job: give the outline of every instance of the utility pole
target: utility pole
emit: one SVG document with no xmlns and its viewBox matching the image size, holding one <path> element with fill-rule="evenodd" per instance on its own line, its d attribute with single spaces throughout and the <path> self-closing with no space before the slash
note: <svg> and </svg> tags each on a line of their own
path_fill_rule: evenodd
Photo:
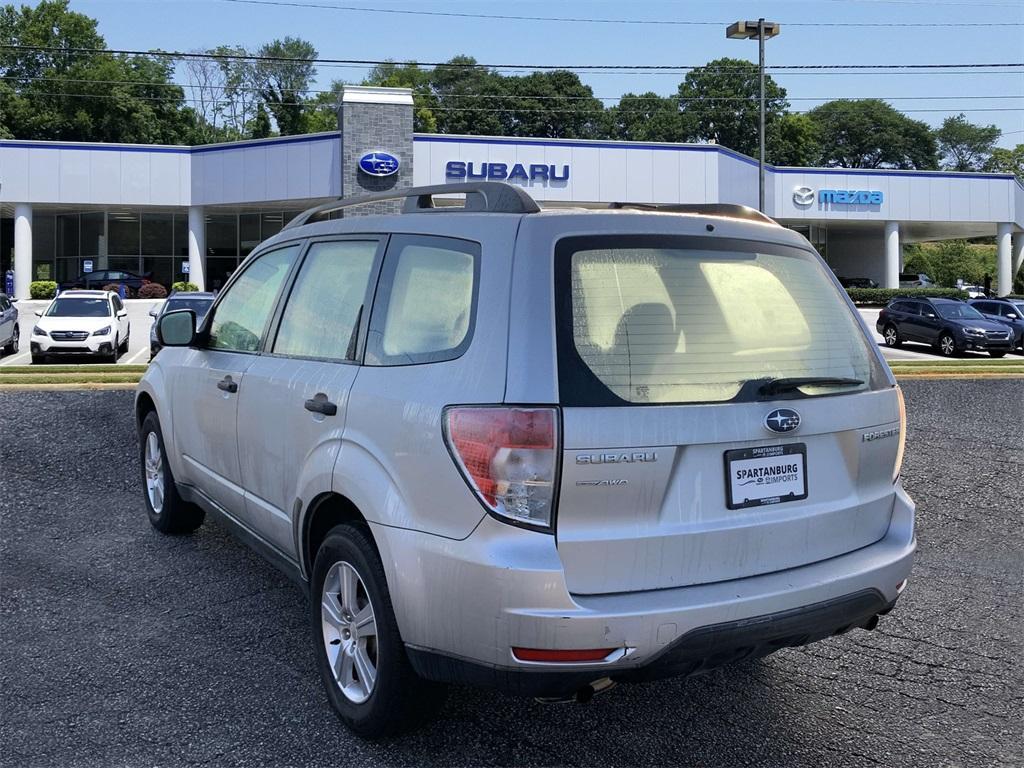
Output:
<svg viewBox="0 0 1024 768">
<path fill-rule="evenodd" d="M 728 26 L 726 32 L 727 39 L 748 39 L 757 38 L 759 46 L 759 208 L 761 212 L 765 212 L 765 127 L 766 117 L 765 94 L 765 40 L 778 35 L 780 30 L 780 24 L 773 22 L 767 22 L 763 17 L 756 21 L 738 21 Z"/>
</svg>

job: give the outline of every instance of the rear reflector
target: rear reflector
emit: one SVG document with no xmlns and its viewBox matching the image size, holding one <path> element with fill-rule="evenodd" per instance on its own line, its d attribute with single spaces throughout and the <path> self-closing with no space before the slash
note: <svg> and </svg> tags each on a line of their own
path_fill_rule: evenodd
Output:
<svg viewBox="0 0 1024 768">
<path fill-rule="evenodd" d="M 484 505 L 498 516 L 544 528 L 550 528 L 557 468 L 558 434 L 557 409 L 547 408 L 457 406 L 445 410 L 445 440 L 461 472 Z"/>
<path fill-rule="evenodd" d="M 513 647 L 512 650 L 515 657 L 520 661 L 543 662 L 593 662 L 602 661 L 617 649 L 613 648 L 597 649 L 572 649 L 568 650 L 548 649 L 533 649 Z"/>
</svg>

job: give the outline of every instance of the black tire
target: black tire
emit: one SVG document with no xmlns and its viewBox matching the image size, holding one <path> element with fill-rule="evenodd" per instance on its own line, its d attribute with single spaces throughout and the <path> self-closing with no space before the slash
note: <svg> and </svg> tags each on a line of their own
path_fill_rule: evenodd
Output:
<svg viewBox="0 0 1024 768">
<path fill-rule="evenodd" d="M 883 328 L 883 337 L 886 345 L 893 348 L 897 348 L 901 346 L 902 342 L 897 329 L 895 325 L 889 324 Z"/>
<path fill-rule="evenodd" d="M 103 363 L 116 364 L 118 360 L 120 348 L 120 341 L 115 337 L 115 341 L 110 352 L 103 356 Z"/>
<path fill-rule="evenodd" d="M 940 354 L 946 357 L 955 357 L 958 353 L 955 340 L 953 336 L 947 332 L 945 332 L 938 338 L 938 350 Z"/>
<path fill-rule="evenodd" d="M 1008 353 L 1004 351 L 990 351 L 989 353 L 991 357 L 997 359 L 1005 357 L 1005 355 Z"/>
<path fill-rule="evenodd" d="M 18 353 L 20 341 L 20 328 L 15 324 L 11 341 L 3 347 L 2 354 L 13 354 Z"/>
<path fill-rule="evenodd" d="M 409 731 L 428 722 L 440 711 L 447 693 L 446 686 L 419 678 L 409 663 L 396 621 L 383 567 L 369 532 L 363 526 L 345 524 L 335 527 L 326 536 L 315 558 L 310 596 L 310 618 L 316 663 L 329 699 L 340 719 L 356 734 L 368 740 Z M 344 562 L 349 564 L 359 577 L 372 608 L 376 624 L 374 651 L 376 658 L 376 678 L 369 695 L 362 703 L 356 703 L 347 697 L 336 679 L 327 655 L 322 606 L 324 582 L 333 565 Z"/>
<path fill-rule="evenodd" d="M 31 363 L 39 365 L 47 363 L 47 356 L 45 355 L 31 354 Z"/>
<path fill-rule="evenodd" d="M 200 507 L 184 501 L 178 494 L 172 472 L 166 460 L 166 452 L 157 412 L 150 412 L 145 417 L 139 431 L 140 462 L 143 492 L 148 517 L 151 525 L 159 531 L 166 534 L 188 534 L 200 527 L 204 521 L 205 513 Z M 154 435 L 159 448 L 160 463 L 156 470 L 162 480 L 163 486 L 162 503 L 159 510 L 154 508 L 148 488 L 148 480 L 146 451 L 150 433 Z"/>
<path fill-rule="evenodd" d="M 122 355 L 127 354 L 129 349 L 130 333 L 129 329 L 129 335 L 126 336 L 118 348 L 118 352 Z"/>
</svg>

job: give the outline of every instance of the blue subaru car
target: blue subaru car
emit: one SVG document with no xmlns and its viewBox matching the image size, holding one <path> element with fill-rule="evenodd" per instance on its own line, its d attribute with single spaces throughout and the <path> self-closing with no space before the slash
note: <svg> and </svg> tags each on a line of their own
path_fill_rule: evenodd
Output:
<svg viewBox="0 0 1024 768">
<path fill-rule="evenodd" d="M 1024 299 L 1002 298 L 993 298 L 991 299 L 978 299 L 968 302 L 988 320 L 1000 323 L 1011 328 L 1014 334 L 1013 347 L 1024 352 Z"/>
</svg>

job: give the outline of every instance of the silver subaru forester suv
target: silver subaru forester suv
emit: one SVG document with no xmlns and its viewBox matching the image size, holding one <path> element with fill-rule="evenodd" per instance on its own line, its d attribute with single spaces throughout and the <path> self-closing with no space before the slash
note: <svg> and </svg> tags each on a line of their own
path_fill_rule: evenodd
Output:
<svg viewBox="0 0 1024 768">
<path fill-rule="evenodd" d="M 317 665 L 331 703 L 353 731 L 370 738 L 405 729 L 436 712 L 447 683 L 487 685 L 545 699 L 586 699 L 611 685 L 693 674 L 858 628 L 872 629 L 905 588 L 915 548 L 913 503 L 899 484 L 906 425 L 902 395 L 865 327 L 830 271 L 804 238 L 750 209 L 729 205 L 544 210 L 517 186 L 486 182 L 406 190 L 317 206 L 257 248 L 229 280 L 199 329 L 188 309 L 159 318 L 160 352 L 137 388 L 136 409 L 147 511 L 152 526 L 165 533 L 191 533 L 210 513 L 289 574 L 307 591 Z M 362 203 L 397 206 L 396 213 L 351 216 Z"/>
</svg>

